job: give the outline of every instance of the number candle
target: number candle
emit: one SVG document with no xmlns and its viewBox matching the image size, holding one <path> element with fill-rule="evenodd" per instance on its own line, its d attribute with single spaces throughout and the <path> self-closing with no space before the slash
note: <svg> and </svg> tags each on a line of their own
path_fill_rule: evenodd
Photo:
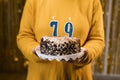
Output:
<svg viewBox="0 0 120 80">
<path fill-rule="evenodd" d="M 73 31 L 73 26 L 71 21 L 70 21 L 66 23 L 65 26 L 65 32 L 68 33 L 69 37 L 72 37 Z M 68 19 L 71 20 L 71 18 Z"/>
<path fill-rule="evenodd" d="M 50 27 L 54 27 L 53 36 L 58 36 L 58 21 L 56 20 L 54 20 L 54 16 L 51 18 L 53 19 L 50 23 Z"/>
</svg>

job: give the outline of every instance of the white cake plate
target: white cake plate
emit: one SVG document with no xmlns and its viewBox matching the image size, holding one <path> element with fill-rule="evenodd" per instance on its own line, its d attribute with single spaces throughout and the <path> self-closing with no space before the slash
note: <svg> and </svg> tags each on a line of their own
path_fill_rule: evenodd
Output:
<svg viewBox="0 0 120 80">
<path fill-rule="evenodd" d="M 35 48 L 36 53 L 40 59 L 44 59 L 42 60 L 48 59 L 50 61 L 55 60 L 59 61 L 63 60 L 68 61 L 70 59 L 74 60 L 78 58 L 80 58 L 84 55 L 84 51 L 86 51 L 86 49 L 82 47 L 81 48 L 81 52 L 75 54 L 67 55 L 55 56 L 42 54 L 40 51 L 40 47 L 39 46 Z"/>
</svg>

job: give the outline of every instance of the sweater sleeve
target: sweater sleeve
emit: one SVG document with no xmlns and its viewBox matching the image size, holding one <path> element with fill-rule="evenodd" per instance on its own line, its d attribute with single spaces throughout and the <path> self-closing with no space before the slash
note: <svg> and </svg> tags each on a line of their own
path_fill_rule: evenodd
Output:
<svg viewBox="0 0 120 80">
<path fill-rule="evenodd" d="M 20 28 L 19 32 L 17 36 L 17 43 L 18 47 L 26 58 L 31 61 L 36 61 L 34 62 L 39 61 L 41 60 L 32 52 L 35 47 L 39 45 L 40 44 L 36 41 L 34 32 L 33 27 L 34 27 L 33 23 L 34 25 L 33 18 L 33 2 L 32 1 L 34 0 L 26 0 L 26 2 L 22 16 L 21 23 L 20 24 Z"/>
<path fill-rule="evenodd" d="M 103 53 L 104 47 L 105 46 L 104 39 L 104 31 L 103 27 L 104 29 L 103 24 L 103 17 L 102 8 L 100 2 L 100 0 L 94 0 L 93 11 L 93 16 L 92 21 L 91 28 L 89 32 L 88 37 L 84 46 L 82 46 L 88 50 L 88 54 L 87 55 L 80 63 L 81 64 L 74 64 L 78 66 L 83 66 L 88 64 L 92 62 L 93 61 Z"/>
</svg>

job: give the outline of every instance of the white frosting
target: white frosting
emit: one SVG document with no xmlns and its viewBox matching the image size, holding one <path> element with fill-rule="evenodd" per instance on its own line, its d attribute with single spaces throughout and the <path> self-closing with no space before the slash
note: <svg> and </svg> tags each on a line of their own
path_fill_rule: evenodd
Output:
<svg viewBox="0 0 120 80">
<path fill-rule="evenodd" d="M 44 40 L 48 40 L 52 42 L 53 41 L 55 43 L 62 43 L 72 41 L 76 42 L 78 39 L 74 37 L 70 38 L 71 37 L 52 37 L 44 36 L 43 38 L 43 42 Z"/>
</svg>

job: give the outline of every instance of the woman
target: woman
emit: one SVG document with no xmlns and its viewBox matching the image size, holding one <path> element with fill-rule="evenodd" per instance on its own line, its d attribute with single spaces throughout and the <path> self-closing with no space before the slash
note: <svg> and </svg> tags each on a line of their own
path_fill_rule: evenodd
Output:
<svg viewBox="0 0 120 80">
<path fill-rule="evenodd" d="M 27 80 L 92 80 L 92 77 L 91 64 L 97 57 L 101 55 L 104 48 L 104 37 L 103 22 L 103 18 L 101 5 L 99 0 L 27 0 L 25 5 L 24 10 L 21 21 L 20 29 L 19 33 L 17 37 L 17 43 L 19 48 L 22 52 L 25 57 L 29 60 L 29 64 L 28 71 Z M 56 26 L 58 29 L 56 34 L 60 36 L 66 36 L 67 34 L 64 29 L 66 24 L 66 23 L 71 22 L 71 23 L 74 28 L 73 33 L 72 31 L 73 36 L 79 38 L 81 41 L 81 46 L 87 49 L 88 50 L 88 54 L 80 62 L 76 63 L 67 63 L 63 61 L 59 62 L 55 61 L 47 61 L 39 59 L 32 51 L 40 44 L 40 40 L 42 36 L 52 36 L 53 32 L 54 32 L 54 28 L 55 27 L 51 28 L 50 23 L 53 21 L 57 21 L 58 24 Z"/>
</svg>

